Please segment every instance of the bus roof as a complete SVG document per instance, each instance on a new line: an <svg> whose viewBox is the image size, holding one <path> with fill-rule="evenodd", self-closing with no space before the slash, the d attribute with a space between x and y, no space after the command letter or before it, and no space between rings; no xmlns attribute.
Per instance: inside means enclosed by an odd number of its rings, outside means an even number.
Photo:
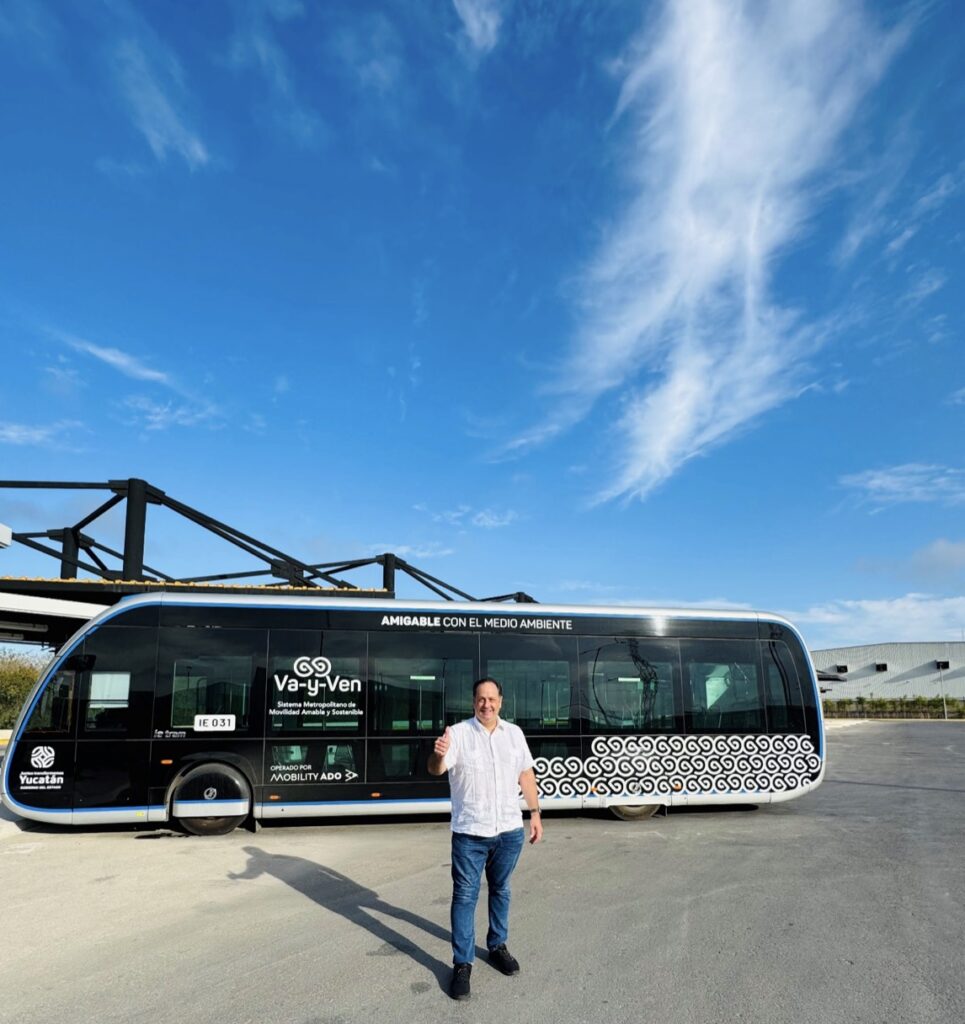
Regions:
<svg viewBox="0 0 965 1024"><path fill-rule="evenodd" d="M778 614L751 609L616 605L511 604L492 602L469 602L428 600L312 596L305 594L203 594L159 592L125 597L97 619L101 621L132 608L152 605L234 607L250 607L331 610L383 611L397 613L401 611L480 614L521 617L576 616L671 618L675 619L773 622L795 628L786 618Z"/></svg>

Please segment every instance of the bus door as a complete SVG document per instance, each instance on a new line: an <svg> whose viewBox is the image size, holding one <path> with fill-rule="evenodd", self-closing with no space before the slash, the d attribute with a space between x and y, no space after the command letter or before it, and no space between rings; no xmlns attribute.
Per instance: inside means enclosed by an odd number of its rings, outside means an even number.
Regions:
<svg viewBox="0 0 965 1024"><path fill-rule="evenodd" d="M365 783L364 736L366 732L364 670L366 650L366 633L334 630L271 629L264 777L264 789L259 791L258 800L291 810L291 804L370 799L371 787Z"/></svg>
<svg viewBox="0 0 965 1024"><path fill-rule="evenodd" d="M162 625L159 634L150 791L152 806L164 807L174 781L198 765L225 764L240 772L254 797L260 784L265 730L265 679L268 633L266 629L177 625ZM218 816L208 809L203 815L194 795L185 796L182 817ZM204 787L214 793L219 787Z"/></svg>
<svg viewBox="0 0 965 1024"><path fill-rule="evenodd" d="M478 677L479 640L477 634L374 631L369 634L368 669L371 711L368 719L367 778L386 799L448 799L448 779L430 775L427 767L435 739L451 724L473 716L472 692L473 680Z"/></svg>
<svg viewBox="0 0 965 1024"><path fill-rule="evenodd" d="M97 812L130 809L132 819L147 818L148 780L151 720L157 647L157 629L142 627L104 626L86 638L84 648L84 671L79 674L78 682L76 759L73 798L76 822L95 821Z"/></svg>
<svg viewBox="0 0 965 1024"><path fill-rule="evenodd" d="M17 743L11 753L8 782L11 798L22 805L64 815L68 822L73 800L76 712L79 676L83 673L84 661L83 655L75 655L68 658L47 682L34 704Z"/></svg>

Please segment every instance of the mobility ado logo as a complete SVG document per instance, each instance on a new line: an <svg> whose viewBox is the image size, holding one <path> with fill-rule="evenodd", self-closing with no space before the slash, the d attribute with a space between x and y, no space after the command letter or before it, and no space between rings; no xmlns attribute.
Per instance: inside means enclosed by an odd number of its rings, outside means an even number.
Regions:
<svg viewBox="0 0 965 1024"><path fill-rule="evenodd" d="M360 679L343 677L337 673L333 674L331 661L325 657L299 656L294 661L291 673L275 673L274 682L277 692L297 693L302 690L311 698L323 693L362 693L362 684Z"/></svg>
<svg viewBox="0 0 965 1024"><path fill-rule="evenodd" d="M347 767L318 770L311 763L283 764L271 764L269 782L274 783L347 783L359 778L358 774Z"/></svg>

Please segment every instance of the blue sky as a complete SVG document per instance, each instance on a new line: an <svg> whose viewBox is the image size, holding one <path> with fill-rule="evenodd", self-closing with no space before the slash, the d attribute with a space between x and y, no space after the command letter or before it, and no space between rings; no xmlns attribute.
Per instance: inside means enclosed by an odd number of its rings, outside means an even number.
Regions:
<svg viewBox="0 0 965 1024"><path fill-rule="evenodd" d="M142 476L179 499L312 562L391 551L477 595L525 589L544 602L762 607L792 616L813 648L878 641L961 639L965 634L965 366L961 255L965 233L965 27L955 2L598 3L479 0L319 3L278 0L145 3L4 1L0 6L0 188L0 479L92 480ZM244 555L153 512L147 559L172 575L249 569ZM97 495L0 491L0 520L20 531L67 525L95 507ZM0 553L0 574L52 574L57 564L16 547ZM123 523L115 516L95 536L119 544Z"/></svg>

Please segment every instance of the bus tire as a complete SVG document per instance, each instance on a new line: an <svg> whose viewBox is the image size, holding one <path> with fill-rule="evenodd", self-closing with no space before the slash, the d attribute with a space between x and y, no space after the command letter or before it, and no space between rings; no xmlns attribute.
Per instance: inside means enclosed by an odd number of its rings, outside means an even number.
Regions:
<svg viewBox="0 0 965 1024"><path fill-rule="evenodd" d="M628 821L636 821L649 819L659 810L662 805L658 804L650 804L648 805L612 805L608 808L614 816L621 820Z"/></svg>
<svg viewBox="0 0 965 1024"><path fill-rule="evenodd" d="M251 789L247 780L241 772L229 765L212 763L199 765L189 770L177 783L171 798L171 817L183 831L196 836L226 835L245 822L249 815L251 804ZM189 803L197 807L202 800L215 799L220 797L245 806L244 813L204 816L176 814L179 803Z"/></svg>

